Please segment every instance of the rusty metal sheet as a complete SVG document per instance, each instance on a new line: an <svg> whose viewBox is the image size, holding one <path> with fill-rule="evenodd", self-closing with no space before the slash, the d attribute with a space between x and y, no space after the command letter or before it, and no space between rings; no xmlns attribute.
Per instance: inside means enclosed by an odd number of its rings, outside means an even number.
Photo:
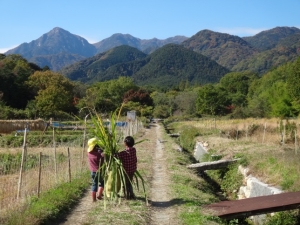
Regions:
<svg viewBox="0 0 300 225"><path fill-rule="evenodd" d="M221 218L229 219L245 217L262 214L300 208L300 191L298 192L291 192L276 194L273 195L256 197L245 199L230 201L224 201L207 205L205 208L209 210L212 214Z"/></svg>

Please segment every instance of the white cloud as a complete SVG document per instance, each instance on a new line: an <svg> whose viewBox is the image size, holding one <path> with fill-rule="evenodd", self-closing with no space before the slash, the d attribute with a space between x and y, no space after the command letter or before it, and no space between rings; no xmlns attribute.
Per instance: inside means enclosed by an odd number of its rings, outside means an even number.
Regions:
<svg viewBox="0 0 300 225"><path fill-rule="evenodd" d="M102 40L96 40L93 38L92 38L85 36L80 35L81 37L85 39L91 44L97 43L98 42Z"/></svg>
<svg viewBox="0 0 300 225"><path fill-rule="evenodd" d="M256 34L262 31L264 31L269 29L271 28L253 28L241 27L237 27L235 28L222 28L216 29L219 31L217 32L227 33L232 35L236 35L241 37L257 35Z"/></svg>
<svg viewBox="0 0 300 225"><path fill-rule="evenodd" d="M5 48L0 48L0 53L4 53L7 52L7 51L12 49L18 46L19 45L16 45L11 47Z"/></svg>

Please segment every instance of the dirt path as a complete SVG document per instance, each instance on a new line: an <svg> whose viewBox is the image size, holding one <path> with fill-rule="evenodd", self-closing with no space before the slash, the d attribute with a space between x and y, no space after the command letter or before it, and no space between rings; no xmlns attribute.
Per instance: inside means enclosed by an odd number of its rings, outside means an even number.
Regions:
<svg viewBox="0 0 300 225"><path fill-rule="evenodd" d="M170 202L171 200L169 192L170 179L169 175L167 171L166 157L164 155L164 146L162 138L161 130L161 126L157 125L155 128L156 138L156 149L154 154L153 175L154 178L152 182L151 194L152 210L151 218L152 218L151 224L156 225L165 225L174 224L172 216L174 215L174 209L170 207Z"/></svg>
<svg viewBox="0 0 300 225"><path fill-rule="evenodd" d="M88 218L88 214L91 209L93 209L94 205L92 204L91 199L90 188L88 188L84 194L82 198L78 204L66 218L52 225L81 225L86 224L86 222Z"/></svg>
<svg viewBox="0 0 300 225"><path fill-rule="evenodd" d="M150 196L149 196L151 225L163 225L176 224L174 218L173 218L176 214L170 203L171 200L169 191L170 179L169 174L167 169L167 165L166 158L164 154L164 144L162 138L162 127L158 124L153 124L150 128L145 131L143 138L147 138L149 141L147 145L147 149L153 149L153 154L152 175L153 179L151 185ZM88 218L88 212L92 210L96 206L91 201L90 190L88 189L79 203L65 219L55 225L80 225L87 224Z"/></svg>

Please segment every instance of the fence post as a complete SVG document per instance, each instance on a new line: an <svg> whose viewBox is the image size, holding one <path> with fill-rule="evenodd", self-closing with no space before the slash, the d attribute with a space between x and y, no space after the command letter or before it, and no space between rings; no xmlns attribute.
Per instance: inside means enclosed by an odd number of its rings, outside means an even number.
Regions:
<svg viewBox="0 0 300 225"><path fill-rule="evenodd" d="M297 139L297 126L294 132L295 136L295 154L297 155L298 148Z"/></svg>
<svg viewBox="0 0 300 225"><path fill-rule="evenodd" d="M27 135L27 128L25 128L24 135L24 140L23 144L22 157L20 169L19 179L18 186L17 199L21 198L20 197L22 182L22 178L23 174L24 164L26 156L26 145L27 139L26 141Z"/></svg>
<svg viewBox="0 0 300 225"><path fill-rule="evenodd" d="M71 162L70 158L70 154L69 147L67 148L68 162L68 170L69 178L69 182L71 182L71 164L70 160Z"/></svg>
<svg viewBox="0 0 300 225"><path fill-rule="evenodd" d="M41 164L42 152L40 152L39 155L39 165L38 180L38 186L37 195L39 198L40 194L40 190L41 178Z"/></svg>
<svg viewBox="0 0 300 225"><path fill-rule="evenodd" d="M86 126L87 128L86 124L87 118L89 115L88 113L85 117L84 124L84 128L83 139L83 143L82 158L81 169L83 169L84 161L85 157L85 153L84 155L86 146L85 143L86 145Z"/></svg>
<svg viewBox="0 0 300 225"><path fill-rule="evenodd" d="M262 142L263 144L264 142L266 129L266 122L264 125L264 129Z"/></svg>
<svg viewBox="0 0 300 225"><path fill-rule="evenodd" d="M285 142L285 137L286 129L286 125L284 122L283 127L284 128L283 133L282 143L284 146Z"/></svg>
<svg viewBox="0 0 300 225"><path fill-rule="evenodd" d="M57 181L57 169L56 154L56 149L55 134L55 130L53 126L53 139L54 153L54 163L55 175L56 183Z"/></svg>

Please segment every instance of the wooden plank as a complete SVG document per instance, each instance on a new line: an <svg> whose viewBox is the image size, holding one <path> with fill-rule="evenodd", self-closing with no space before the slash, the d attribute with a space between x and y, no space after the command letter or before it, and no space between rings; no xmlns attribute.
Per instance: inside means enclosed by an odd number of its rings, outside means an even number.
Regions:
<svg viewBox="0 0 300 225"><path fill-rule="evenodd" d="M204 207L204 208L209 210L212 214L221 218L228 219L247 217L255 215L263 214L288 210L300 208L300 192L286 192L288 193L283 193L265 196L256 197L245 199L230 201L224 201L216 203L211 204Z"/></svg>
<svg viewBox="0 0 300 225"><path fill-rule="evenodd" d="M221 160L209 162L204 162L200 163L192 164L188 166L187 167L187 168L201 170L211 170L218 169L226 167L230 164L234 163L235 162L240 159L233 159L231 160Z"/></svg>

